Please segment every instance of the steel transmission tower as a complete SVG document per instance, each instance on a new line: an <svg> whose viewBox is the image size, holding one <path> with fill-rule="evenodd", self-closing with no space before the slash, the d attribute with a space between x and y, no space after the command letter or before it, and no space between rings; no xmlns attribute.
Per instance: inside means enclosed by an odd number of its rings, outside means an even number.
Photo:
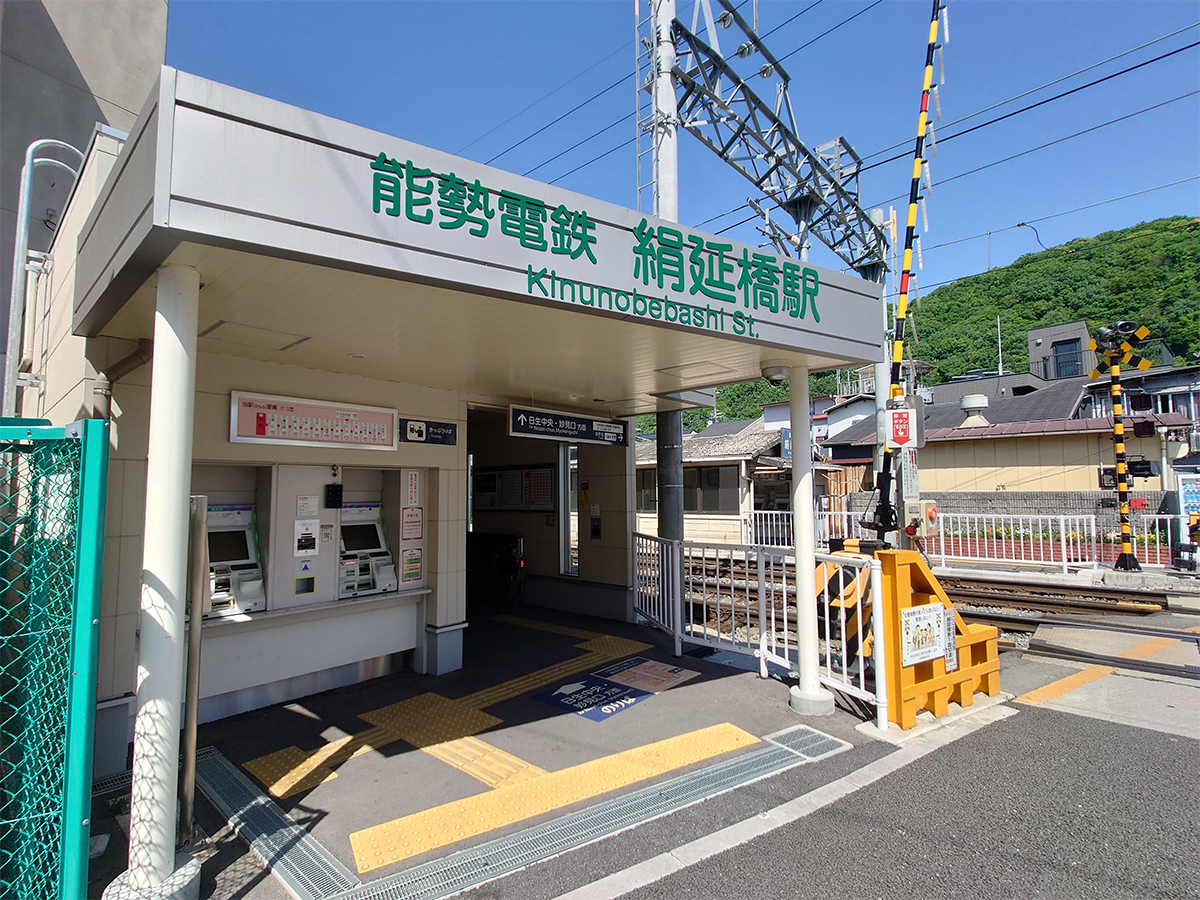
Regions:
<svg viewBox="0 0 1200 900"><path fill-rule="evenodd" d="M863 278L881 282L886 270L887 243L883 230L859 204L858 181L861 160L841 136L811 149L799 139L788 91L790 76L758 36L756 0L753 23L747 22L728 0L718 0L722 11L714 18L710 0L696 0L690 28L676 18L670 24L676 57L674 64L678 123L754 184L770 201L795 221L795 231L787 240L802 251L814 235ZM666 61L655 37L659 29L657 3L651 2L646 16L637 22L638 209L642 209L649 191L658 192L658 167L652 160L654 136L664 116L654 89ZM757 94L720 51L721 29L739 41L734 54L740 68L758 66L749 76L761 78L775 98L769 103ZM768 220L768 230L777 234L778 226Z"/></svg>

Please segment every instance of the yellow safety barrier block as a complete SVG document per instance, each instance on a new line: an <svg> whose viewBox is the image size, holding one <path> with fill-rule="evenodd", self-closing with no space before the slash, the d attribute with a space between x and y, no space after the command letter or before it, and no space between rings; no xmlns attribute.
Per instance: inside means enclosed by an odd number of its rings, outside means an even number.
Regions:
<svg viewBox="0 0 1200 900"><path fill-rule="evenodd" d="M759 739L727 722L533 778L352 833L350 839L358 872L363 873L500 828L668 773L705 760L759 743Z"/></svg>
<svg viewBox="0 0 1200 900"><path fill-rule="evenodd" d="M955 612L955 638L958 661L958 670L948 671L943 657L906 667L902 666L900 619L903 610L916 606L933 605L952 610L953 605L926 562L917 551L889 550L877 553L882 569L883 597L878 605L886 642L888 718L905 730L915 727L917 711L925 708L936 717L946 715L950 701L966 707L973 703L975 692L980 690L993 697L999 692L999 664L996 627L967 623Z"/></svg>
<svg viewBox="0 0 1200 900"><path fill-rule="evenodd" d="M485 742L475 737L468 737L423 748L425 752L471 776L493 788L527 781L545 775L546 771Z"/></svg>

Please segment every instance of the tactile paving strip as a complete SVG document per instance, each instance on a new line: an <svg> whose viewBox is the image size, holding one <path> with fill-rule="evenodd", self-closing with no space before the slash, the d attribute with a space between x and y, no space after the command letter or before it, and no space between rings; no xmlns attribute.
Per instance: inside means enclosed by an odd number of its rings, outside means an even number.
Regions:
<svg viewBox="0 0 1200 900"><path fill-rule="evenodd" d="M769 738L798 746L808 745L819 757L773 744L595 805L496 840L491 841L351 889L328 900L440 900L582 846L728 791L850 747L847 743L801 725Z"/></svg>
<svg viewBox="0 0 1200 900"><path fill-rule="evenodd" d="M501 723L501 719L483 712L469 704L459 700L453 700L434 693L425 693L376 710L361 714L359 718L386 731L395 739L400 739L420 749L476 734Z"/></svg>
<svg viewBox="0 0 1200 900"><path fill-rule="evenodd" d="M422 748L425 752L494 788L526 781L547 774L545 770L524 761L475 737L466 737L461 739Z"/></svg>
<svg viewBox="0 0 1200 900"><path fill-rule="evenodd" d="M725 723L608 756L427 810L351 834L350 841L359 873L366 872L585 800L757 743L759 739L735 726Z"/></svg>
<svg viewBox="0 0 1200 900"><path fill-rule="evenodd" d="M585 651L583 655L454 700L430 692L359 716L375 728L331 742L312 752L291 746L244 763L244 767L265 785L273 796L282 798L312 789L338 776L332 767L363 752L374 750L399 739L427 751L432 747L475 735L502 722L482 709L544 687L587 670L649 649L651 645L629 639L512 616L501 615L494 618L505 623L584 639L577 647ZM495 776L484 769L463 771L491 785Z"/></svg>

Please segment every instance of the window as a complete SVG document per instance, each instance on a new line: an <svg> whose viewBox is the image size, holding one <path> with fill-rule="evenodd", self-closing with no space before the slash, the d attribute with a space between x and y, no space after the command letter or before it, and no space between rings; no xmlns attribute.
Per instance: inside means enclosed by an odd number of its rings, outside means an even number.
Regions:
<svg viewBox="0 0 1200 900"><path fill-rule="evenodd" d="M655 512L657 508L657 470L653 468L638 469L636 475L636 486L635 509L639 512Z"/></svg>
<svg viewBox="0 0 1200 900"><path fill-rule="evenodd" d="M684 512L719 513L737 513L739 509L740 486L737 466L721 466L717 467L684 468L683 477Z"/></svg>
<svg viewBox="0 0 1200 900"><path fill-rule="evenodd" d="M1082 363L1081 342L1079 338L1070 340L1053 342L1052 347L1054 378L1076 377L1082 374Z"/></svg>

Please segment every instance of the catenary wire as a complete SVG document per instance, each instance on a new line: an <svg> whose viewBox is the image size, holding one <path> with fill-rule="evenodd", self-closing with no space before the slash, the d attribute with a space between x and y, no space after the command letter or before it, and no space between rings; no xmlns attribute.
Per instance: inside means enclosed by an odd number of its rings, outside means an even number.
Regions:
<svg viewBox="0 0 1200 900"><path fill-rule="evenodd" d="M621 80L601 91L579 105L495 156L486 162L489 164L530 139L616 87L626 79ZM551 158L544 161L526 172L526 175L563 156L602 133L633 116L631 112L612 124L573 144ZM865 12L883 0L878 0L874 3L829 29L787 55L793 55ZM551 184L576 172L580 169L629 145L630 141L626 141L562 175ZM797 18L824 0L815 2L762 36L765 37ZM745 5L744 1L738 8Z"/></svg>
<svg viewBox="0 0 1200 900"><path fill-rule="evenodd" d="M941 128L948 128L976 117L1084 73L1175 36L1193 28L1200 27L1200 23L1193 23L1177 30L1065 75L994 104L940 125ZM864 161L907 145L910 141L905 140L863 156Z"/></svg>
<svg viewBox="0 0 1200 900"><path fill-rule="evenodd" d="M953 181L983 171L1010 161L1051 147L1109 126L1167 106L1171 104L1200 94L1200 90L1195 90L1187 93L1090 127L1028 149L976 167L946 178L940 178L937 183L939 187ZM865 204L868 208L882 206L907 197L907 193L871 204Z"/></svg>
<svg viewBox="0 0 1200 900"><path fill-rule="evenodd" d="M1023 223L1030 224L1045 221L1137 196L1176 186L1200 179L1200 175L1193 175L1188 177L1077 207L1035 218L1024 219ZM988 230L965 237L943 242L923 248L923 252L928 252L932 250L968 241L985 237L990 234L995 234L1022 227L1018 224Z"/></svg>
<svg viewBox="0 0 1200 900"><path fill-rule="evenodd" d="M1162 60L1200 45L1200 40L1117 72L1005 114L954 134L939 138L937 143L941 144L956 137L978 130L1040 107L1054 101L1134 71L1143 67ZM752 215L715 232L719 235L756 219L758 215ZM863 167L860 172L886 164L907 157L904 153ZM744 204L730 211L711 218L705 222L722 217L745 207Z"/></svg>
<svg viewBox="0 0 1200 900"><path fill-rule="evenodd" d="M460 155L466 150L531 109L538 105L556 93L617 54L628 50L629 41L626 42L601 59L589 66L538 99L474 139L456 151L456 155Z"/></svg>
<svg viewBox="0 0 1200 900"><path fill-rule="evenodd" d="M1171 51L1050 97L947 136L938 138L937 143L943 144L953 139L979 130L1095 86L1194 48L1200 45L1200 41L1196 41ZM907 154L899 154L862 167L860 173L897 160L907 158Z"/></svg>
<svg viewBox="0 0 1200 900"><path fill-rule="evenodd" d="M839 29L853 20L881 4L884 0L876 0L867 6L803 44L781 57L779 57L779 61L782 62L826 36Z"/></svg>
<svg viewBox="0 0 1200 900"><path fill-rule="evenodd" d="M603 133L626 121L633 116L633 113L628 113L618 118L608 125L594 132L589 136L579 141L539 164L521 174L528 177L532 173L567 154Z"/></svg>

